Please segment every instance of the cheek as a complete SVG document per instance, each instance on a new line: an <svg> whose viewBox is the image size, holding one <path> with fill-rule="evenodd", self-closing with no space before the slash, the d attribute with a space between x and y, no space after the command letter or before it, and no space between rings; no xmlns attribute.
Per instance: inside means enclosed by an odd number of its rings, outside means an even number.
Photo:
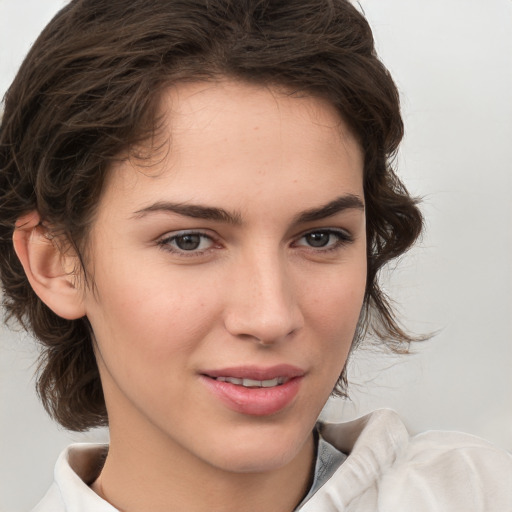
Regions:
<svg viewBox="0 0 512 512"><path fill-rule="evenodd" d="M354 329L358 320L363 302L366 285L366 264L357 264L348 269L344 269L339 272L334 272L323 280L322 284L318 283L316 287L311 285L305 297L309 297L310 304L309 308L314 316L316 324L325 326L327 330L340 330L344 331Z"/></svg>
<svg viewBox="0 0 512 512"><path fill-rule="evenodd" d="M101 302L91 319L91 323L96 337L98 359L105 394L108 399L109 411L114 414L118 409L126 406L127 400L148 411L154 416L172 414L161 411L184 410L190 406L185 387L186 378L193 369L193 356L204 341L218 315L215 310L215 300L199 300L195 294L181 294L161 284L158 290L153 289L151 294L134 295L126 290L124 294L119 290Z"/></svg>
<svg viewBox="0 0 512 512"><path fill-rule="evenodd" d="M366 266L364 261L339 272L335 272L316 286L308 286L307 299L307 304L304 308L306 324L315 335L318 345L310 350L320 351L320 356L323 361L322 365L336 380L342 369L351 347L363 304L366 284Z"/></svg>
<svg viewBox="0 0 512 512"><path fill-rule="evenodd" d="M114 364L120 368L134 368L134 361L141 370L145 367L144 362L156 369L169 363L169 360L178 360L181 354L186 354L193 350L210 329L218 314L219 301L215 294L219 287L198 287L189 281L182 283L178 279L168 280L162 278L163 273L156 277L148 273L140 278L115 283L113 279L99 280L99 297L88 309L88 315L101 353L106 363Z"/></svg>

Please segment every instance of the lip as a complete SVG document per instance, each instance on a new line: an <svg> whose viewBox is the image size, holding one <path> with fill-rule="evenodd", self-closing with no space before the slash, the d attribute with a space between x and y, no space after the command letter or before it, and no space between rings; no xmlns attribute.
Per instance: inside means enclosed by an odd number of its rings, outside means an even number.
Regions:
<svg viewBox="0 0 512 512"><path fill-rule="evenodd" d="M244 378L256 380L268 380L280 377L290 379L303 376L305 371L295 366L287 364L283 364L265 368L254 366L248 366L228 367L220 369L200 371L201 374L212 378L223 377Z"/></svg>
<svg viewBox="0 0 512 512"><path fill-rule="evenodd" d="M251 366L230 367L221 369L202 371L200 375L201 381L212 394L231 410L243 414L255 416L265 416L275 414L281 411L291 404L298 393L305 371L297 367L285 364L266 368ZM280 377L287 379L285 383L273 387L249 388L227 382L214 380L218 377L229 377L242 379L263 380L270 380Z"/></svg>

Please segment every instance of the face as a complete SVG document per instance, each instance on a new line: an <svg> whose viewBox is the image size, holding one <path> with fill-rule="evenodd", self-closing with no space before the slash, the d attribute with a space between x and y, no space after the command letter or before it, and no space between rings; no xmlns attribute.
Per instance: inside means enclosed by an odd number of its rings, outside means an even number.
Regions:
<svg viewBox="0 0 512 512"><path fill-rule="evenodd" d="M112 441L150 444L156 453L164 449L218 468L241 472L272 470L293 460L301 450L346 361L362 305L366 280L366 245L362 179L363 158L358 144L332 106L317 98L290 96L276 90L225 81L178 85L167 92L161 106L166 124L161 134L167 145L156 152L152 162L128 159L113 168L99 206L90 237L91 269L97 289L85 292L85 309L95 334L97 356L109 414Z"/></svg>

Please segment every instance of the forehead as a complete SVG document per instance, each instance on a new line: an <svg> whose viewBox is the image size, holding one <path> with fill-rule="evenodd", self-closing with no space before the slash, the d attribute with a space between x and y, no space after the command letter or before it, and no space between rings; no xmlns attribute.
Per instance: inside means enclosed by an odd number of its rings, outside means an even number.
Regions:
<svg viewBox="0 0 512 512"><path fill-rule="evenodd" d="M108 186L111 194L122 196L129 194L136 195L139 205L155 200L155 195L166 195L176 201L231 202L235 208L247 205L246 198L257 194L261 201L289 200L309 189L312 202L328 202L331 196L346 193L361 194L363 156L359 144L335 108L325 100L315 97L294 94L286 90L226 80L212 82L180 83L168 89L162 97L159 108L160 126L151 145L142 148L143 160L132 158L113 167Z"/></svg>
<svg viewBox="0 0 512 512"><path fill-rule="evenodd" d="M266 145L273 141L272 148L279 144L283 152L297 140L309 139L308 150L327 141L337 146L346 142L356 142L354 137L334 106L322 98L296 93L283 88L257 85L227 80L220 80L212 82L181 83L169 88L162 97L159 110L164 123L163 137L170 135L181 144L181 149L199 144L224 143L218 147L219 154L226 143L233 141L244 144L247 151L266 138ZM198 136L201 140L193 140Z"/></svg>

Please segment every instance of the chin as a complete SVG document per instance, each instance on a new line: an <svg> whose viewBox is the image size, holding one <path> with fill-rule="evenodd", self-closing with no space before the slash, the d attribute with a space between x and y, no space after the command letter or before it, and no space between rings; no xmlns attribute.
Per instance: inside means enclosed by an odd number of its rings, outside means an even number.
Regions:
<svg viewBox="0 0 512 512"><path fill-rule="evenodd" d="M304 428L304 423L299 424L301 428L288 429L277 423L269 425L258 425L250 429L238 428L230 433L224 440L213 445L222 449L210 454L212 463L215 458L214 465L220 469L237 473L259 473L275 471L289 464L301 454L303 450L308 449L308 442L312 437L313 422L311 428Z"/></svg>
<svg viewBox="0 0 512 512"><path fill-rule="evenodd" d="M242 450L235 450L226 457L222 456L216 465L219 469L230 472L243 474L260 473L266 473L276 471L292 462L299 453L301 449L288 449L288 450L272 446L262 454L262 450L251 450L246 447Z"/></svg>

